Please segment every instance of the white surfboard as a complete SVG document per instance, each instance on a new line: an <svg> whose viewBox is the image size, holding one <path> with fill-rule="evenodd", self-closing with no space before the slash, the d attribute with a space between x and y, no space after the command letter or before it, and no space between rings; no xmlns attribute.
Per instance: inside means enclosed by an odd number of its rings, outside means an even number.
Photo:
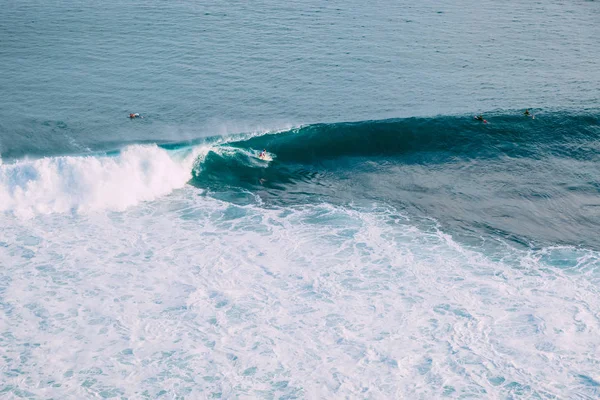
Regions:
<svg viewBox="0 0 600 400"><path fill-rule="evenodd" d="M268 153L267 153L263 155L264 156L259 155L256 157L264 161L271 162L269 161L273 161L273 160L272 156Z"/></svg>
<svg viewBox="0 0 600 400"><path fill-rule="evenodd" d="M262 152L256 152L254 156L259 159L268 162L273 161L273 157L270 153L266 152L265 153L264 155L261 155Z"/></svg>

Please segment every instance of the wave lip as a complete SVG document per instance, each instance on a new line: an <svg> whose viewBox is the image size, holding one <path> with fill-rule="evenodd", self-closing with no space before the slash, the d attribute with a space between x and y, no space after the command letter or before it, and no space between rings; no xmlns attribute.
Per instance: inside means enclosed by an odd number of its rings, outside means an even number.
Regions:
<svg viewBox="0 0 600 400"><path fill-rule="evenodd" d="M30 161L25 160L10 164L0 165L0 212L12 212L19 216L30 217L36 214L45 214L70 211L83 212L105 209L119 211L142 202L156 199L184 186L191 178L192 167L198 156L207 149L200 147L173 154L155 145L133 145L124 149L116 157L102 156L73 156L51 157Z"/></svg>

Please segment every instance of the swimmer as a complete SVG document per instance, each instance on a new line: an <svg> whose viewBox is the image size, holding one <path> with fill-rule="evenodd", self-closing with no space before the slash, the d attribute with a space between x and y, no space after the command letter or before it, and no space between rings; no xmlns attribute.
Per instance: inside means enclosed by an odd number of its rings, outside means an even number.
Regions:
<svg viewBox="0 0 600 400"><path fill-rule="evenodd" d="M140 118L140 117L139 113L130 113L129 116L130 119Z"/></svg>

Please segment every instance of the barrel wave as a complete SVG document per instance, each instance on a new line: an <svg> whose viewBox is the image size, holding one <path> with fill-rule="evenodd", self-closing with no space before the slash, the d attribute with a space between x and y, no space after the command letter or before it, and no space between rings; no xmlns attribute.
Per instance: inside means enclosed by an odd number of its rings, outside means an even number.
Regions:
<svg viewBox="0 0 600 400"><path fill-rule="evenodd" d="M324 202L340 205L370 202L389 204L419 219L433 219L469 242L488 235L509 240L518 245L533 247L555 244L600 248L597 236L600 207L597 197L600 190L597 173L600 162L598 139L600 135L598 118L595 114L545 113L534 119L512 113L488 114L489 124L484 124L468 116L448 116L308 125L284 131L203 138L191 142L156 145L130 145L117 152L96 155L51 157L7 163L0 166L0 192L3 210L24 215L44 213L106 209L119 210L168 194L188 183L215 197L235 202L258 196L264 204L288 206ZM275 158L269 162L257 159L257 153L264 148Z"/></svg>
<svg viewBox="0 0 600 400"><path fill-rule="evenodd" d="M233 188L259 192L264 201L275 204L306 203L321 201L337 204L366 201L387 202L419 218L433 218L444 225L474 240L482 235L500 236L519 245L536 247L553 243L599 248L595 233L600 228L598 216L600 209L597 197L600 190L597 172L600 162L598 139L600 135L598 118L592 114L578 115L558 112L540 115L533 119L513 113L490 115L488 124L482 124L469 116L403 119L314 125L227 143L228 151L211 151L191 181L193 185L218 192ZM277 158L267 167L247 155L265 148Z"/></svg>

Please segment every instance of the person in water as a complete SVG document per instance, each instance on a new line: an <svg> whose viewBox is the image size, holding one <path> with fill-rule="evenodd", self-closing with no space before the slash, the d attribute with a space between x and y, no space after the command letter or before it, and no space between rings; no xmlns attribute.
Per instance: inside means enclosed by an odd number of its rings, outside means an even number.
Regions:
<svg viewBox="0 0 600 400"><path fill-rule="evenodd" d="M262 149L264 150L259 154L259 158L264 159L266 156L266 149Z"/></svg>
<svg viewBox="0 0 600 400"><path fill-rule="evenodd" d="M531 115L528 109L526 109L524 113L525 116L530 116Z"/></svg>
<svg viewBox="0 0 600 400"><path fill-rule="evenodd" d="M479 115L475 117L475 119L484 123L487 123L487 120L484 119L482 115Z"/></svg>
<svg viewBox="0 0 600 400"><path fill-rule="evenodd" d="M130 113L129 116L130 120L131 119L139 118L140 117L139 113Z"/></svg>

